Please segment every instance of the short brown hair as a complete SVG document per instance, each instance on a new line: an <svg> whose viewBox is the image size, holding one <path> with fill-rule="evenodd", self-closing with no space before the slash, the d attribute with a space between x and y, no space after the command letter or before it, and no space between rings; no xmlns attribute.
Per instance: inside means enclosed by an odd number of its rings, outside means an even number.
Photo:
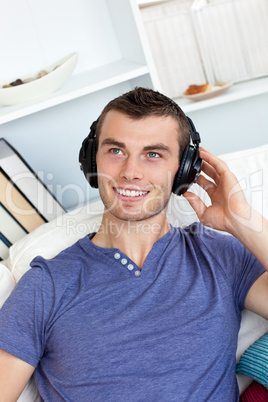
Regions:
<svg viewBox="0 0 268 402"><path fill-rule="evenodd" d="M96 132L96 149L98 149L98 140L103 122L105 117L109 111L114 110L122 113L134 119L140 119L154 115L157 116L172 116L178 123L179 158L181 159L182 154L185 148L190 142L190 125L186 116L179 106L173 100L157 91L150 89L139 87L136 88L114 99L107 104L99 117Z"/></svg>

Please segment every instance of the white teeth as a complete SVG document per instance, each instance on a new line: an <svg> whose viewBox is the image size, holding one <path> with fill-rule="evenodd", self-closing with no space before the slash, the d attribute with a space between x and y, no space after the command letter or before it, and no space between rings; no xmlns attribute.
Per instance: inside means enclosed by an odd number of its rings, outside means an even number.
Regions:
<svg viewBox="0 0 268 402"><path fill-rule="evenodd" d="M120 189L116 189L117 192L121 195L123 195L129 197L136 197L146 194L147 192L131 190L132 191L128 190Z"/></svg>

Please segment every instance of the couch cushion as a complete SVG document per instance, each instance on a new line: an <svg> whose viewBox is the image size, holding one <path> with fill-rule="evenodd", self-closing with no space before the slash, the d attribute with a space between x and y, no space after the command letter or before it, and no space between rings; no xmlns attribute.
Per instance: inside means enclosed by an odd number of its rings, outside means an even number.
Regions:
<svg viewBox="0 0 268 402"><path fill-rule="evenodd" d="M61 251L74 243L79 239L87 235L88 233L97 231L99 227L103 213L103 205L101 200L65 214L41 226L21 239L10 247L9 255L8 259L3 262L10 270L16 283L26 271L30 268L29 264L35 256L39 255L45 258L52 258Z"/></svg>
<svg viewBox="0 0 268 402"><path fill-rule="evenodd" d="M268 400L268 389L261 384L255 381L253 381L249 386L242 394L240 398L239 402L267 402Z"/></svg>
<svg viewBox="0 0 268 402"><path fill-rule="evenodd" d="M236 370L238 374L246 375L253 379L262 384L268 389L268 332L267 332L252 344L242 355L237 365Z"/></svg>
<svg viewBox="0 0 268 402"><path fill-rule="evenodd" d="M8 296L9 296L15 285L15 281L9 269L4 265L0 263L0 308L1 308L4 302Z"/></svg>

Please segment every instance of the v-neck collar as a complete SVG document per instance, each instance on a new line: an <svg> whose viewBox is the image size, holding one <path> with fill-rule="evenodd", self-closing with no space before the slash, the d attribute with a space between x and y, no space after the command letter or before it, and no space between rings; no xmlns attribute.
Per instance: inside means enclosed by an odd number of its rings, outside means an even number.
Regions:
<svg viewBox="0 0 268 402"><path fill-rule="evenodd" d="M171 240L175 232L175 228L171 225L169 231L155 242L152 248L148 254L143 265L142 269L130 258L118 248L104 248L94 244L91 240L92 240L96 233L96 232L91 233L87 236L80 240L80 244L85 252L91 256L94 255L94 252L105 254L108 258L112 260L113 264L115 263L120 269L125 268L129 273L132 276L144 278L155 276L157 267L156 261L158 257L162 253L165 248L167 243Z"/></svg>

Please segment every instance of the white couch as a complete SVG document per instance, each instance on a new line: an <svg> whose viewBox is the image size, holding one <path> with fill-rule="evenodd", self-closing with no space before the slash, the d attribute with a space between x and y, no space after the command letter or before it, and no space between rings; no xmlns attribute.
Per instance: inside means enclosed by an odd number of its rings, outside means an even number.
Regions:
<svg viewBox="0 0 268 402"><path fill-rule="evenodd" d="M0 263L0 308L18 281L29 268L30 261L37 255L41 255L47 258L53 257L59 252L90 232L96 231L101 220L103 209L102 203L99 201L68 213L40 227L16 243L11 247L8 259ZM263 146L243 151L222 155L221 158L225 160L241 182L244 191L249 202L268 219L268 144ZM268 330L268 321L250 312L245 310L243 315L238 344L237 355L237 361L242 354L251 344ZM168 207L168 219L175 226L185 226L197 220L196 215L186 200L181 197L172 196ZM30 381L19 400L25 402L38 401L38 395L33 380ZM252 380L245 376L238 375L238 381L241 393ZM209 204L209 199L200 188L194 185L192 190L199 193L202 198Z"/></svg>

